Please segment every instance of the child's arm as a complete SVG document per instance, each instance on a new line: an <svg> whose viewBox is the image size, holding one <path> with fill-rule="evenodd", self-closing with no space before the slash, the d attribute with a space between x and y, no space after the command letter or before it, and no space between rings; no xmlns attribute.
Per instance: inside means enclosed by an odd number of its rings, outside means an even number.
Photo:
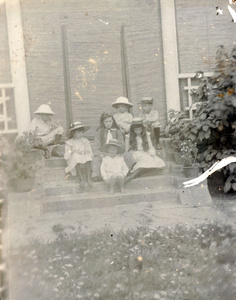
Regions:
<svg viewBox="0 0 236 300"><path fill-rule="evenodd" d="M101 148L102 144L101 146L100 130L97 130L94 137L93 150L94 155L96 156L100 156L101 152Z"/></svg>
<svg viewBox="0 0 236 300"><path fill-rule="evenodd" d="M65 150L64 159L66 159L66 160L70 158L72 154L72 147L68 144L66 142L65 146Z"/></svg>
<svg viewBox="0 0 236 300"><path fill-rule="evenodd" d="M159 116L157 111L155 110L151 110L151 111L146 117L147 120L151 122L155 122L158 121Z"/></svg>
<svg viewBox="0 0 236 300"><path fill-rule="evenodd" d="M88 139L86 139L86 149L93 158L93 152L91 146L91 145Z"/></svg>
<svg viewBox="0 0 236 300"><path fill-rule="evenodd" d="M117 133L117 138L119 142L120 143L122 148L124 149L125 146L124 141L124 136L120 130L118 128Z"/></svg>
<svg viewBox="0 0 236 300"><path fill-rule="evenodd" d="M154 147L153 146L150 136L151 135L147 133L147 138L149 146L149 148L148 153L152 156L156 155L156 152Z"/></svg>
<svg viewBox="0 0 236 300"><path fill-rule="evenodd" d="M129 170L129 169L126 164L124 160L124 157L122 160L122 170L121 168L122 172L122 175L125 177L127 174Z"/></svg>

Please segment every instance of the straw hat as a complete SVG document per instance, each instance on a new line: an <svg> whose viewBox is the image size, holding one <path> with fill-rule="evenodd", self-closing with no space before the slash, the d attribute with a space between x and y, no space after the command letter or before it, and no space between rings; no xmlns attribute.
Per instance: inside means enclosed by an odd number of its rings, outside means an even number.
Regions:
<svg viewBox="0 0 236 300"><path fill-rule="evenodd" d="M36 111L35 110L34 114L46 114L52 115L56 114L52 111L50 106L45 104L41 104L43 105L40 105Z"/></svg>
<svg viewBox="0 0 236 300"><path fill-rule="evenodd" d="M153 104L153 98L151 97L143 97L141 101L141 104Z"/></svg>
<svg viewBox="0 0 236 300"><path fill-rule="evenodd" d="M70 125L70 129L69 130L71 133L73 130L80 129L84 129L82 130L81 131L85 132L90 129L90 126L86 126L82 124L82 123L78 121L79 122L75 122Z"/></svg>
<svg viewBox="0 0 236 300"><path fill-rule="evenodd" d="M137 118L133 118L133 120L131 124L131 126L139 126L143 125L143 119L139 117L135 117Z"/></svg>
<svg viewBox="0 0 236 300"><path fill-rule="evenodd" d="M108 152L108 147L111 146L116 146L117 148L117 153L119 154L123 152L124 151L120 143L117 139L110 139L103 147L103 151L106 152Z"/></svg>
<svg viewBox="0 0 236 300"><path fill-rule="evenodd" d="M124 97L118 97L115 102L112 103L112 107L115 107L116 109L117 105L122 104L124 104L130 107L130 108L133 107L133 104L129 102L128 98Z"/></svg>

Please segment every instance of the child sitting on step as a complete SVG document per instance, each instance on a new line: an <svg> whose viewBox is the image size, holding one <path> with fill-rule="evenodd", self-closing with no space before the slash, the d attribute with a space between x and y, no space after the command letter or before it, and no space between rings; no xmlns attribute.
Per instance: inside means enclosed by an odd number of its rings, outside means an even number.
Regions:
<svg viewBox="0 0 236 300"><path fill-rule="evenodd" d="M124 137L122 133L118 127L111 113L102 113L101 117L100 118L100 126L95 133L93 147L94 158L93 159L93 174L94 180L99 180L101 177L100 169L101 165L102 158L107 155L103 151L103 146L111 139L117 139L123 148L124 148Z"/></svg>
<svg viewBox="0 0 236 300"><path fill-rule="evenodd" d="M115 102L112 103L112 107L116 108L118 111L118 112L114 114L114 118L119 128L122 132L125 135L129 133L131 124L133 119L133 117L131 113L129 113L129 109L133 107L133 104L129 102L129 100L125 97L118 97Z"/></svg>
<svg viewBox="0 0 236 300"><path fill-rule="evenodd" d="M153 110L152 105L153 107L153 98L149 97L145 97L141 99L142 111L139 115L139 117L143 119L143 123L147 128L148 131L152 134L154 133L155 138L156 142L156 148L157 150L161 150L162 148L160 144L159 137L160 139L160 130L159 115L157 110Z"/></svg>
<svg viewBox="0 0 236 300"><path fill-rule="evenodd" d="M107 156L103 158L101 166L101 173L102 177L107 184L109 184L110 191L110 195L114 193L114 188L116 183L118 183L122 194L124 191L124 179L127 174L129 170L124 160L124 157L120 155L117 155L122 153L122 149L121 145L118 140L114 139L111 139L105 144L103 148L104 152L106 152L109 154Z"/></svg>
<svg viewBox="0 0 236 300"><path fill-rule="evenodd" d="M65 146L65 153L64 157L68 165L65 169L66 173L71 172L72 176L78 176L80 181L80 190L84 190L86 181L88 186L92 187L91 172L91 164L93 156L93 153L91 148L90 143L83 135L90 127L81 124L81 122L76 122L71 124L70 129L70 139L66 141Z"/></svg>

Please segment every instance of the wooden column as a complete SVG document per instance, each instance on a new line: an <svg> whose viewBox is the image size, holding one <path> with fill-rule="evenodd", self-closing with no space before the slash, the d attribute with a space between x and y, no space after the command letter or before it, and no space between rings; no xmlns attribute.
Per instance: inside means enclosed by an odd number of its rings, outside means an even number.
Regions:
<svg viewBox="0 0 236 300"><path fill-rule="evenodd" d="M8 29L9 50L10 54L11 74L12 79L12 83L14 87L15 105L18 134L21 135L25 131L29 130L30 120L30 109L28 92L28 88L25 57L24 40L23 28L22 24L20 4L20 0L6 0L7 23Z"/></svg>
<svg viewBox="0 0 236 300"><path fill-rule="evenodd" d="M70 125L73 121L72 105L71 98L71 92L70 79L69 60L68 54L67 37L66 26L67 25L63 24L61 26L61 38L62 46L63 66L64 83L65 103L66 113L67 127L67 131L70 127Z"/></svg>
<svg viewBox="0 0 236 300"><path fill-rule="evenodd" d="M166 102L167 108L167 113L171 109L180 110L180 104L179 85L178 76L179 72L178 63L178 50L176 32L175 7L175 0L160 0L161 12L162 35L164 67L165 79Z"/></svg>

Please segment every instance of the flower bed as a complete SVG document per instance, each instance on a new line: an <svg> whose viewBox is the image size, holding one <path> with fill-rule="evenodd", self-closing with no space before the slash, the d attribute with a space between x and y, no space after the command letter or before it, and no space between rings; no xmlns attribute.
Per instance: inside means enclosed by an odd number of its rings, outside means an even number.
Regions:
<svg viewBox="0 0 236 300"><path fill-rule="evenodd" d="M99 231L89 236L77 234L66 235L62 226L58 225L52 227L56 235L56 241L46 245L36 242L31 246L20 249L18 253L11 257L11 268L14 269L12 281L18 300L23 299L68 299L171 299L235 299L236 294L235 273L236 251L234 246L236 241L235 231L229 226L205 225L189 228L185 226L178 226L174 228L159 228L155 230L150 230L146 228L140 228L114 234L108 230Z"/></svg>

